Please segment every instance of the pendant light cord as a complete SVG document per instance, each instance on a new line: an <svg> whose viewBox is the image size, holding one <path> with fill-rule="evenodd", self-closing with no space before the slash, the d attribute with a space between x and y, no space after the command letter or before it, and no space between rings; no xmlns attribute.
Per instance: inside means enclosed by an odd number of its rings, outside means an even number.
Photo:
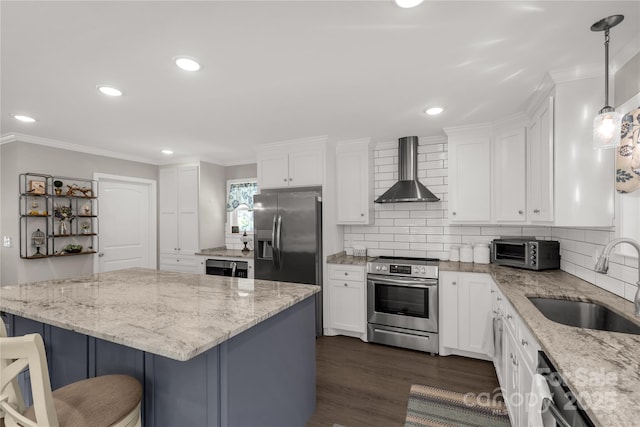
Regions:
<svg viewBox="0 0 640 427"><path fill-rule="evenodd" d="M609 28L606 28L604 32L605 36L605 40L604 44L605 48L605 105L603 110L612 108L608 104L609 90L609 44L610 39L609 34Z"/></svg>

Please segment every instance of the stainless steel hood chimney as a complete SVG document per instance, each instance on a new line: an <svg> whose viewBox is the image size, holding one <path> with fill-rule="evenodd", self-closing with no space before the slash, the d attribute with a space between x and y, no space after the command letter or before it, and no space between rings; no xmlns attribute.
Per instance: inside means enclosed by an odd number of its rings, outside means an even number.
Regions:
<svg viewBox="0 0 640 427"><path fill-rule="evenodd" d="M417 176L418 140L417 136L404 137L399 139L398 146L399 181L395 184L377 199L374 201L377 203L413 202L436 202L441 200L428 190L423 184L419 182Z"/></svg>

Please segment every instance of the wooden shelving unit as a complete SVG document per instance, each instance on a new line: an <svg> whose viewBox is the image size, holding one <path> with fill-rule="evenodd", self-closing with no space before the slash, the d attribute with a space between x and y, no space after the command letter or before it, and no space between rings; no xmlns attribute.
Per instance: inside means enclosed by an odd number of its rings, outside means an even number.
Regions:
<svg viewBox="0 0 640 427"><path fill-rule="evenodd" d="M94 254L98 251L99 224L98 217L98 190L97 181L83 178L56 176L37 173L24 173L19 175L19 187L20 257L24 259L37 259L55 257ZM44 241L39 250L33 246L32 235L37 230L44 232ZM69 250L68 245L79 245L83 248L78 252Z"/></svg>

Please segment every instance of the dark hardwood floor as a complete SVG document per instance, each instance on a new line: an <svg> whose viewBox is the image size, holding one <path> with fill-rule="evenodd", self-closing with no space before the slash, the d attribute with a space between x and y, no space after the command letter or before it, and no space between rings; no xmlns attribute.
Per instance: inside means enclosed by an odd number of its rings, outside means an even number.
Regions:
<svg viewBox="0 0 640 427"><path fill-rule="evenodd" d="M403 426L411 384L423 384L464 393L494 392L499 384L492 364L488 362L455 356L440 357L421 352L362 342L356 338L337 336L318 338L316 344L317 394L317 408L307 427L331 427L336 424L348 427L390 427Z"/></svg>

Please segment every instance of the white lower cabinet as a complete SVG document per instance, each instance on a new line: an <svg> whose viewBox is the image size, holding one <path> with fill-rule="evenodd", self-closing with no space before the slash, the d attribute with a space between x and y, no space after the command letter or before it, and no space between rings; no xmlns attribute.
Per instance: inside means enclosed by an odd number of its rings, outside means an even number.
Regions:
<svg viewBox="0 0 640 427"><path fill-rule="evenodd" d="M331 264L328 266L329 272L329 287L328 291L329 309L329 320L328 324L329 330L325 330L326 335L345 335L359 337L366 341L366 300L365 267L354 265Z"/></svg>
<svg viewBox="0 0 640 427"><path fill-rule="evenodd" d="M534 375L536 371L538 352L541 346L508 301L506 301L500 291L494 288L496 298L501 298L502 306L498 313L502 320L503 325L502 340L503 345L502 354L494 356L494 365L497 371L501 372L499 379L504 399L507 405L513 426L527 425L528 419L528 404Z"/></svg>
<svg viewBox="0 0 640 427"><path fill-rule="evenodd" d="M488 274L452 272L445 271L440 273L439 281L440 297L440 355L456 354L489 360L487 349L492 345L492 322L491 309L492 305L491 290L493 281Z"/></svg>
<svg viewBox="0 0 640 427"><path fill-rule="evenodd" d="M160 270L192 273L201 274L201 267L199 259L194 255L168 255L160 254Z"/></svg>

